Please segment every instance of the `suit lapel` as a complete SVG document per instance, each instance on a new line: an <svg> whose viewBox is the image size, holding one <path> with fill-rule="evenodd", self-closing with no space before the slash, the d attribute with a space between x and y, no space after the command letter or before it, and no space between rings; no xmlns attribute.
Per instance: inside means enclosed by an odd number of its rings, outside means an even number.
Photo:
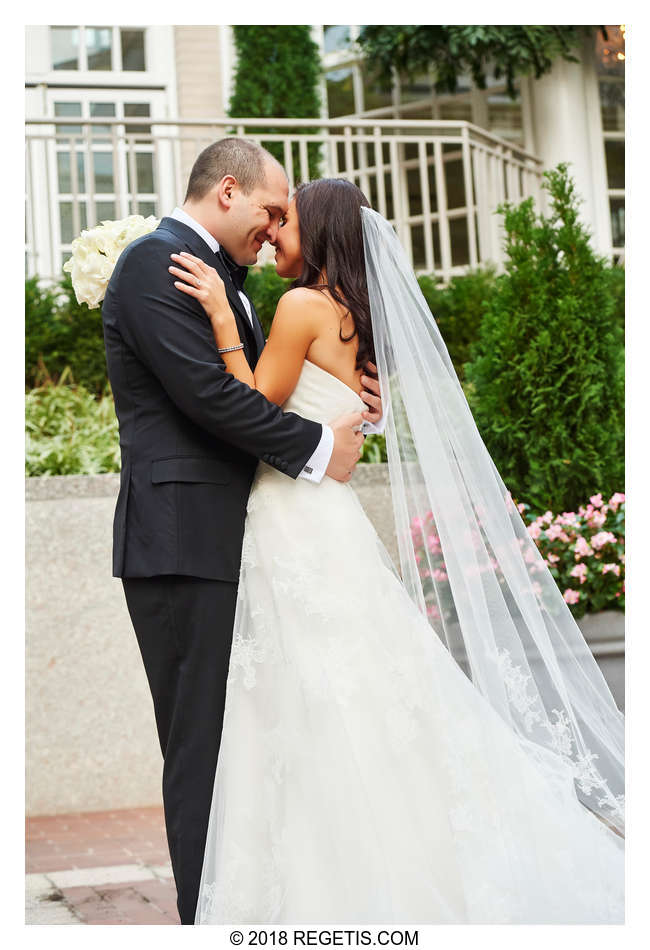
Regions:
<svg viewBox="0 0 650 950"><path fill-rule="evenodd" d="M240 338L247 350L247 357L259 356L258 332L251 327L251 323L239 294L223 263L202 238L190 227L174 218L168 217L163 217L158 227L170 231L184 244L184 248L211 266L215 268L224 282L226 293L235 317L240 334ZM259 333L263 341L263 334L260 326ZM255 315L253 323L258 322Z"/></svg>
<svg viewBox="0 0 650 950"><path fill-rule="evenodd" d="M250 300L253 319L252 322L257 354L257 358L259 358L265 345L265 341L264 332L252 301Z"/></svg>

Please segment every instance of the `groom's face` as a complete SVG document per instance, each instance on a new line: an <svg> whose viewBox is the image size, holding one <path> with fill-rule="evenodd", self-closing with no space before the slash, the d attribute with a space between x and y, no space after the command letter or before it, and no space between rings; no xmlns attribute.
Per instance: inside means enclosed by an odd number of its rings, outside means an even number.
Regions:
<svg viewBox="0 0 650 950"><path fill-rule="evenodd" d="M234 260L241 265L255 264L259 251L265 241L275 242L280 222L288 206L288 182L284 171L274 163L267 163L265 182L246 195L236 186L232 194L232 201L228 216L229 220L228 236L222 242L225 248Z"/></svg>

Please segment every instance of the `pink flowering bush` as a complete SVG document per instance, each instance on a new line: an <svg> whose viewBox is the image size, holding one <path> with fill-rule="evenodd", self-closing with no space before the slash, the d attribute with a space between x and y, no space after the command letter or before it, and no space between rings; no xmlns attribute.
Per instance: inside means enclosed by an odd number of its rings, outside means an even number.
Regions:
<svg viewBox="0 0 650 950"><path fill-rule="evenodd" d="M605 609L625 608L625 493L615 492L606 503L600 493L590 497L588 505L579 507L577 512L564 512L554 516L550 510L539 516L529 515L528 506L522 503L517 506L529 531L575 617Z"/></svg>
<svg viewBox="0 0 650 950"><path fill-rule="evenodd" d="M555 515L550 510L535 516L524 502L516 505L529 532L572 612L575 618L606 609L625 609L625 494L616 491L606 503L600 494L591 496L586 506L581 505L577 512L571 511ZM435 620L439 615L435 588L447 579L440 542L431 512L425 520L415 519L411 528L429 616Z"/></svg>

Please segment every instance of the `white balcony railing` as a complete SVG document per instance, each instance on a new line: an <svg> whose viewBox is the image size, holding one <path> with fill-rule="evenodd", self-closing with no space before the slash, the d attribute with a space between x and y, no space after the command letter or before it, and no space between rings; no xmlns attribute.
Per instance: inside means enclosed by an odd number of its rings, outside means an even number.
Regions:
<svg viewBox="0 0 650 950"><path fill-rule="evenodd" d="M229 134L243 136L277 149L292 186L311 177L346 177L359 186L375 208L392 221L418 272L433 274L445 281L470 267L492 260L500 271L503 257L501 217L494 212L501 200L516 202L533 195L539 209L545 208L541 160L521 148L465 121L438 120L318 119L71 119L28 119L26 145L26 192L27 210L26 273L57 277L75 235L101 220L137 213L164 215L183 200L186 182L194 158L207 144Z"/></svg>

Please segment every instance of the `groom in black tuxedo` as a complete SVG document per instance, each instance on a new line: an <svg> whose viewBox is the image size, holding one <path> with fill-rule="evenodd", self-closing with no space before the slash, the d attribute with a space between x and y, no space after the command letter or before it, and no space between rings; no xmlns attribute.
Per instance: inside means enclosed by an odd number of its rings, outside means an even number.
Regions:
<svg viewBox="0 0 650 950"><path fill-rule="evenodd" d="M102 304L107 365L119 424L122 468L114 521L113 574L121 578L151 690L163 758L163 795L168 842L177 890L181 923L193 925L222 724L247 500L257 462L261 459L292 478L301 477L318 482L325 475L347 482L359 456L363 436L353 428L363 422L361 414L349 415L326 426L286 413L225 371L207 316L197 300L177 290L169 270L171 254L186 249L217 269L225 284L250 366L254 368L264 345L262 327L242 287L247 265L254 263L264 240L275 241L280 220L288 205L288 183L283 169L264 149L252 142L231 138L211 144L198 156L191 173L184 205L162 220L157 230L131 243L119 257ZM370 409L362 415L370 424L381 415L378 384L371 380L362 396Z"/></svg>

